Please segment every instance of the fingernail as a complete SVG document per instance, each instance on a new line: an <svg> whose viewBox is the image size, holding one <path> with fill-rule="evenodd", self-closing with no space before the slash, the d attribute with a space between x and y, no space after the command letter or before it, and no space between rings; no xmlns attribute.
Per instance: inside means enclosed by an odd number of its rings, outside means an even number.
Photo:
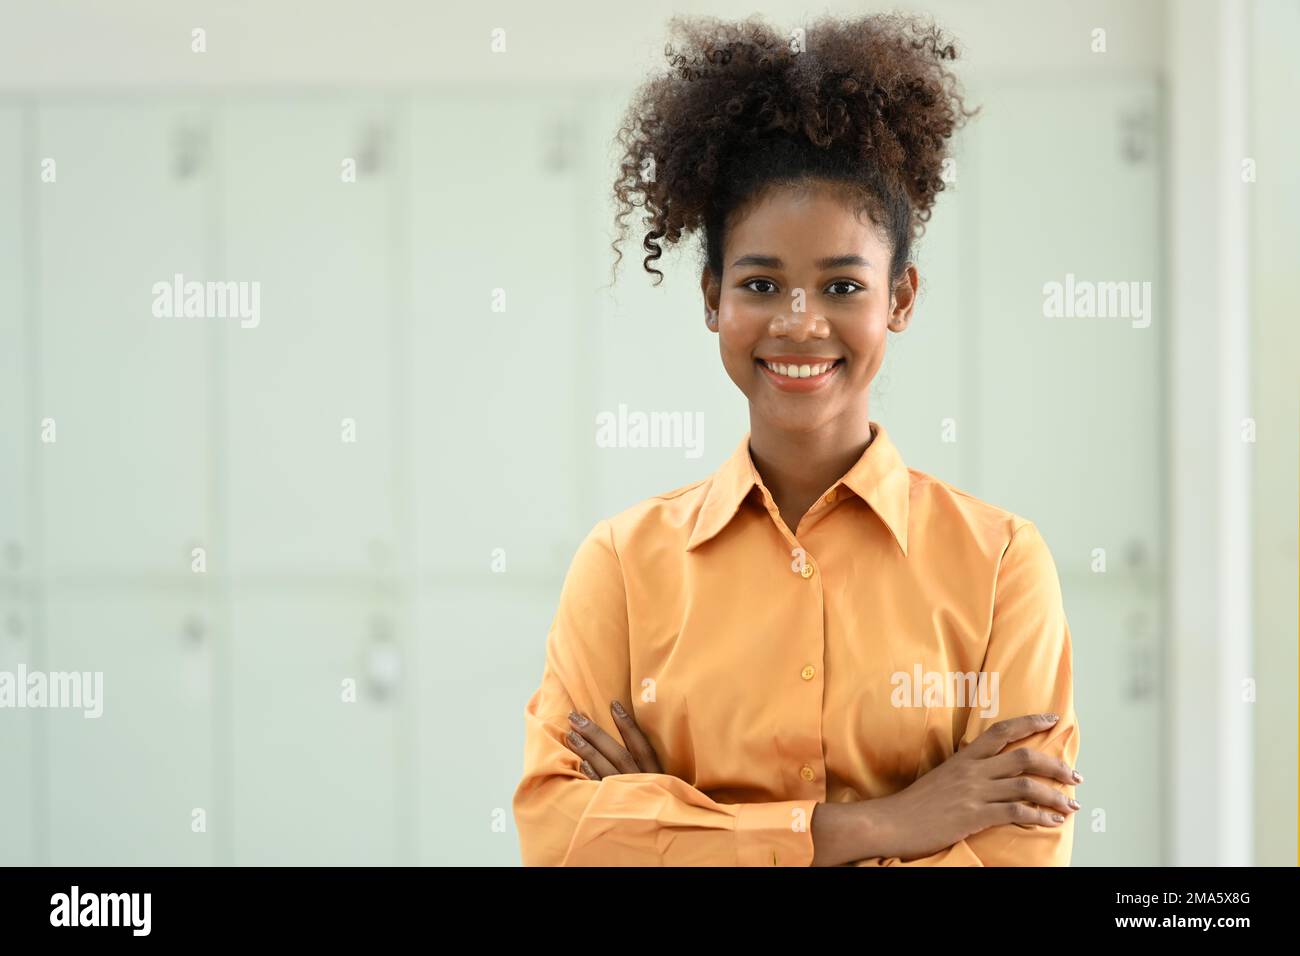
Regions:
<svg viewBox="0 0 1300 956"><path fill-rule="evenodd" d="M570 742L576 746L580 746L584 739L574 731L568 731L567 737Z"/></svg>
<svg viewBox="0 0 1300 956"><path fill-rule="evenodd" d="M1056 822L1064 822L1064 818L1061 814L1052 814L1052 819Z"/></svg>
<svg viewBox="0 0 1300 956"><path fill-rule="evenodd" d="M586 717L576 712L570 712L569 719L575 726L585 726L588 721Z"/></svg>
<svg viewBox="0 0 1300 956"><path fill-rule="evenodd" d="M1081 774L1076 770L1072 771L1072 776L1075 782L1079 783L1083 782L1083 778Z"/></svg>
<svg viewBox="0 0 1300 956"><path fill-rule="evenodd" d="M1044 715L1045 719L1050 722L1056 722L1059 718L1058 714L1049 713Z"/></svg>
<svg viewBox="0 0 1300 956"><path fill-rule="evenodd" d="M1072 809L1077 810L1081 807L1080 803L1076 800L1071 798L1068 802Z"/></svg>
<svg viewBox="0 0 1300 956"><path fill-rule="evenodd" d="M627 716L620 702L616 698L612 703L612 707L614 711L618 716L623 717Z"/></svg>

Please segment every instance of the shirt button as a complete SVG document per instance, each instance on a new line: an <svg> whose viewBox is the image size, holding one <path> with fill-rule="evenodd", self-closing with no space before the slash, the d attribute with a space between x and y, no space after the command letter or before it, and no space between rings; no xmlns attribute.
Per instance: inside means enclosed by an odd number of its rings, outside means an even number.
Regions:
<svg viewBox="0 0 1300 956"><path fill-rule="evenodd" d="M815 771L810 766L806 765L801 770L801 777L806 781L812 782L815 778Z"/></svg>
<svg viewBox="0 0 1300 956"><path fill-rule="evenodd" d="M816 672L815 666L807 665L802 669L801 674L802 679L806 681L812 679Z"/></svg>
<svg viewBox="0 0 1300 956"><path fill-rule="evenodd" d="M836 498L836 491L833 489L825 495L824 498L825 503L830 504L834 502Z"/></svg>
<svg viewBox="0 0 1300 956"><path fill-rule="evenodd" d="M803 578L808 579L813 575L814 571L812 565L809 563L804 563L801 568L800 572Z"/></svg>

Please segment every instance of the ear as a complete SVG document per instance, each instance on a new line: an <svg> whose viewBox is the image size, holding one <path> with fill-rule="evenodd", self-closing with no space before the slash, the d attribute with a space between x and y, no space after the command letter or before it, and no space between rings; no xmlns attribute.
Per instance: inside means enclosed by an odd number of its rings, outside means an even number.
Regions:
<svg viewBox="0 0 1300 956"><path fill-rule="evenodd" d="M701 276L701 288L704 301L706 323L712 332L717 332L717 315L720 303L720 284L709 268L705 267Z"/></svg>
<svg viewBox="0 0 1300 956"><path fill-rule="evenodd" d="M914 264L909 262L904 272L891 291L891 311L887 328L896 333L902 332L908 327L916 302L917 292L919 285L919 274Z"/></svg>
<svg viewBox="0 0 1300 956"><path fill-rule="evenodd" d="M720 297L720 282L713 274L709 268L705 267L701 275L701 288L706 308L715 312L719 309Z"/></svg>

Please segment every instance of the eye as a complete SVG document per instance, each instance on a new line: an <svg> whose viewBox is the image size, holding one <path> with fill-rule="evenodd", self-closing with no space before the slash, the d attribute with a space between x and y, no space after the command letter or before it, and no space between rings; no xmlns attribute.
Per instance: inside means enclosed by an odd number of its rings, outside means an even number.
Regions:
<svg viewBox="0 0 1300 956"><path fill-rule="evenodd" d="M770 294L776 290L776 284L771 280L764 278L754 278L742 283L741 287L762 295ZM855 280L842 279L833 281L827 288L831 289L838 286L848 286L848 290L837 293L832 293L833 297L847 297L865 289L866 288ZM755 288L755 284L764 284L772 289Z"/></svg>

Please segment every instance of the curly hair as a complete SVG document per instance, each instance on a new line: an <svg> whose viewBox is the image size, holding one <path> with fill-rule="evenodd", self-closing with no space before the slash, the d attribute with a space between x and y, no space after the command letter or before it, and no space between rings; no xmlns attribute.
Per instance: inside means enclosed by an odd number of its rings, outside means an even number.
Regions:
<svg viewBox="0 0 1300 956"><path fill-rule="evenodd" d="M623 154L614 188L618 205L615 271L623 256L618 246L627 234L626 218L636 206L645 207L644 269L662 281L663 273L651 265L662 256L661 242L677 243L686 232L702 232L703 264L716 276L722 276L723 236L731 217L770 186L829 181L839 185L891 240L890 285L900 278L941 190L946 141L976 110L966 110L956 78L944 64L958 56L954 43L928 18L895 13L849 19L827 16L812 23L803 34L785 36L755 16L727 23L714 17L672 16L664 53L671 67L643 83L627 109L615 140Z"/></svg>

